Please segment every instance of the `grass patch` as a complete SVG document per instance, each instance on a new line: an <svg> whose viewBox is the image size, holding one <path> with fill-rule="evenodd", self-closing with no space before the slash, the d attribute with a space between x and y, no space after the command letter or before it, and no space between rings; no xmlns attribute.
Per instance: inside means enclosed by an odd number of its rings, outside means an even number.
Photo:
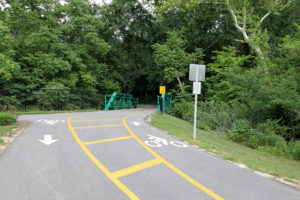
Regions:
<svg viewBox="0 0 300 200"><path fill-rule="evenodd" d="M19 123L13 123L15 124L4 126L0 126L0 138L3 137L10 137L17 133L20 130L24 127L23 124Z"/></svg>
<svg viewBox="0 0 300 200"><path fill-rule="evenodd" d="M294 180L300 181L300 162L298 161L288 159L270 154L270 153L252 149L248 147L232 141L224 134L214 131L205 131L197 129L197 140L192 140L193 130L193 124L189 122L167 115L162 116L160 113L154 113L152 117L150 124L179 138L199 147L215 154L227 160L235 162L244 164L250 168L254 170L274 175L275 176L287 180L292 183L295 182Z"/></svg>
<svg viewBox="0 0 300 200"><path fill-rule="evenodd" d="M0 127L0 155L1 155L13 140L20 134L21 130L30 124L29 122L18 122L11 125L1 126Z"/></svg>

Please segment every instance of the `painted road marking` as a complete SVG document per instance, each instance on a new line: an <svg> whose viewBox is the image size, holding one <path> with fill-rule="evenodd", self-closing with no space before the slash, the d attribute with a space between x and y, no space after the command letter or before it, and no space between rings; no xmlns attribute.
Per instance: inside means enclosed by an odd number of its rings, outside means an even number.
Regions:
<svg viewBox="0 0 300 200"><path fill-rule="evenodd" d="M127 116L122 119L122 120L125 127L132 136L147 150L154 156L159 159L162 160L163 163L174 171L188 181L198 188L203 191L210 196L217 200L225 200L207 188L196 181L192 179L192 178L185 174L174 166L161 157L146 145L136 136L128 126L126 122L126 119L131 116ZM140 113L141 114L144 112Z"/></svg>
<svg viewBox="0 0 300 200"><path fill-rule="evenodd" d="M149 161L139 164L133 166L117 171L113 172L112 175L116 177L117 178L118 178L134 173L150 167L163 163L162 162L160 159L155 159L150 161Z"/></svg>
<svg viewBox="0 0 300 200"><path fill-rule="evenodd" d="M122 183L119 180L116 176L119 173L120 176L125 176L125 173L131 174L130 172L138 169L138 167L133 166L113 173L108 170L86 147L82 141L79 138L75 132L74 129L71 124L71 118L72 117L68 118L68 124L71 132L75 139L83 150L98 167L101 170L107 175L107 177L111 179L130 199L135 200L140 199ZM147 111L142 111L144 112L141 112L129 115L122 118L123 125L133 138L150 153L156 158L155 160L159 161L167 166L183 178L216 200L224 200L224 199L213 192L184 173L178 169L173 165L161 157L145 144L136 136L128 126L126 122L126 119L132 116L144 113ZM152 164L156 163L154 162L154 160ZM143 166L143 163L140 165ZM153 161L149 161L150 163ZM141 169L142 171L142 166Z"/></svg>
<svg viewBox="0 0 300 200"><path fill-rule="evenodd" d="M60 122L64 123L66 121L64 120L48 120L44 119L42 120L37 120L38 122L42 122L46 123L50 125L55 125L55 124Z"/></svg>
<svg viewBox="0 0 300 200"><path fill-rule="evenodd" d="M72 127L71 122L71 117L69 117L68 120L68 125L73 136L78 143L82 149L87 155L96 165L107 177L111 179L113 183L123 191L130 199L135 200L139 200L139 198L130 190L122 183L115 177L111 175L113 174L90 152L79 138Z"/></svg>
<svg viewBox="0 0 300 200"><path fill-rule="evenodd" d="M135 126L140 126L140 123L135 121L134 122L130 122Z"/></svg>
<svg viewBox="0 0 300 200"><path fill-rule="evenodd" d="M108 125L94 126L79 127L75 127L72 129L84 129L95 128L110 127L116 127L123 126L123 124L117 124L113 125Z"/></svg>
<svg viewBox="0 0 300 200"><path fill-rule="evenodd" d="M122 120L122 118L111 118L107 119L101 119L87 120L72 120L71 123L78 122L86 122L101 121L111 121L118 120Z"/></svg>
<svg viewBox="0 0 300 200"><path fill-rule="evenodd" d="M109 139L94 141L86 142L82 144L87 145L102 143L115 141L129 139L134 137L132 136L125 136L123 137L113 138Z"/></svg>
<svg viewBox="0 0 300 200"><path fill-rule="evenodd" d="M145 144L151 147L162 147L164 145L168 145L169 143L174 146L181 148L186 148L188 145L182 142L176 141L172 141L168 142L167 140L156 136L150 135L148 135L148 140L150 141L144 141Z"/></svg>
<svg viewBox="0 0 300 200"><path fill-rule="evenodd" d="M44 139L42 140L37 140L49 146L50 145L55 142L58 141L57 139L53 140L52 137L52 135L44 135Z"/></svg>

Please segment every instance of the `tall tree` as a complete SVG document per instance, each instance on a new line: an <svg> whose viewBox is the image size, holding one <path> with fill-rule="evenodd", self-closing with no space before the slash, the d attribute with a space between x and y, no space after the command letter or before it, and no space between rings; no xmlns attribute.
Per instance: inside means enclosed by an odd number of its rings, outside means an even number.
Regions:
<svg viewBox="0 0 300 200"><path fill-rule="evenodd" d="M185 51L186 41L181 38L177 32L173 31L168 33L168 37L166 42L162 44L157 44L153 45L154 51L155 63L163 69L164 78L167 83L173 82L175 78L177 79L181 92L184 93L184 85L180 78L184 77L188 71L188 66L191 62L195 63L201 59L202 59L202 53L201 49L196 49L195 54L190 54Z"/></svg>
<svg viewBox="0 0 300 200"><path fill-rule="evenodd" d="M266 18L270 16L270 14L278 12L290 5L290 0L281 1L277 0L261 0L257 1L245 0L210 0L206 1L202 0L193 0L189 1L181 0L180 1L174 0L166 0L159 9L161 12L165 12L167 10L171 8L176 9L190 9L190 8L200 4L216 4L221 6L225 6L228 11L232 17L234 25L237 31L241 33L242 39L241 41L247 43L252 50L256 53L260 61L265 62L266 56L268 52L268 35L266 31L261 29L262 25Z"/></svg>
<svg viewBox="0 0 300 200"><path fill-rule="evenodd" d="M127 1L123 0L113 0L112 3L107 5L100 10L102 20L105 24L104 32L105 36L105 41L109 42L112 46L112 50L109 58L110 68L113 68L113 74L120 83L122 88L122 91L132 93L145 99L149 96L149 99L154 99L158 86L161 81L161 77L159 71L154 63L152 56L153 50L151 45L155 43L158 37L157 36L159 31L158 26L153 23L154 18L138 0Z"/></svg>
<svg viewBox="0 0 300 200"><path fill-rule="evenodd" d="M12 78L13 72L19 68L18 63L17 63L13 61L14 51L12 47L12 39L8 29L1 20L0 23L0 81L7 81Z"/></svg>

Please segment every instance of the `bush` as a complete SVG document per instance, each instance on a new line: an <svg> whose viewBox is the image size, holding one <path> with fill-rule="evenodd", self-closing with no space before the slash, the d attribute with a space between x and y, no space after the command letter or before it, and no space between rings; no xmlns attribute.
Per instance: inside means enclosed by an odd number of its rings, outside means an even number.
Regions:
<svg viewBox="0 0 300 200"><path fill-rule="evenodd" d="M250 125L249 121L243 120L237 120L237 121L233 123L233 127L231 133L228 135L230 139L236 142L248 145L248 142L252 133L252 129ZM254 141L254 138L253 139Z"/></svg>
<svg viewBox="0 0 300 200"><path fill-rule="evenodd" d="M295 160L300 160L300 140L298 140L292 144L291 147L291 152Z"/></svg>
<svg viewBox="0 0 300 200"><path fill-rule="evenodd" d="M265 145L272 146L281 146L281 145L286 143L286 142L283 137L280 136L273 133L271 134L266 134L265 137Z"/></svg>
<svg viewBox="0 0 300 200"><path fill-rule="evenodd" d="M5 125L9 125L14 123L16 120L16 116L8 113L0 113L0 124L1 126Z"/></svg>
<svg viewBox="0 0 300 200"><path fill-rule="evenodd" d="M173 106L170 114L176 117L180 118L184 120L191 121L193 120L194 108L194 106L192 102L188 102L184 100L180 101L182 102L175 102Z"/></svg>

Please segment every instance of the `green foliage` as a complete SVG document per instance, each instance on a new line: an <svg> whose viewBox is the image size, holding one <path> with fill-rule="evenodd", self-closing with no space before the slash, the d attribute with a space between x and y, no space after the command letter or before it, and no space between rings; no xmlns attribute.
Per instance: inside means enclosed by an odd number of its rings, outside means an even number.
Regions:
<svg viewBox="0 0 300 200"><path fill-rule="evenodd" d="M300 141L298 140L299 141L295 141L295 142L291 144L291 150L292 154L294 157L294 159L299 160L300 160Z"/></svg>
<svg viewBox="0 0 300 200"><path fill-rule="evenodd" d="M12 48L12 46L13 42L8 30L7 26L4 25L3 21L0 20L0 67L0 81L3 80L7 81L7 80L11 79L12 76L14 71L18 69L18 64L12 60L12 56L14 55L14 51Z"/></svg>
<svg viewBox="0 0 300 200"><path fill-rule="evenodd" d="M211 99L218 101L224 101L230 103L241 102L241 92L245 92L245 88L240 84L246 81L243 75L246 69L243 69L243 67L251 57L249 56L238 55L238 51L233 48L235 47L223 47L223 51L215 51L216 55L214 58L213 56L214 62L208 65L207 70L211 75L211 77L207 78L208 86L208 93Z"/></svg>
<svg viewBox="0 0 300 200"><path fill-rule="evenodd" d="M184 91L183 84L180 79L186 75L188 71L188 65L192 62L197 63L203 56L202 49L196 48L194 53L190 54L185 51L186 47L186 41L182 38L178 32L174 31L167 32L168 37L166 42L163 44L157 44L153 45L155 63L162 68L164 76L164 80L168 83L174 82L174 80L177 80L180 87L182 94Z"/></svg>
<svg viewBox="0 0 300 200"><path fill-rule="evenodd" d="M229 138L234 141L239 143L246 144L247 144L250 138L252 133L252 129L250 125L249 121L243 120L238 120L233 123L233 125L232 130L230 134L228 134ZM252 137L254 141L254 139L256 138Z"/></svg>
<svg viewBox="0 0 300 200"><path fill-rule="evenodd" d="M163 67L164 75L164 79L165 79L167 83L169 83L173 81L178 77L180 78L186 74L188 70L187 66L190 62L190 56L189 54L185 52L185 47L186 41L185 41L181 38L177 32L173 31L169 32L168 33L168 38L165 44L157 44L153 45L154 51L154 55L155 61L157 65Z"/></svg>
<svg viewBox="0 0 300 200"><path fill-rule="evenodd" d="M174 89L170 89L170 92L169 90L168 95L172 96L172 102L178 102L184 100L188 101L186 102L191 102L193 100L194 96L191 91L191 85L183 85L183 88L185 92L184 93L177 91L179 90Z"/></svg>
<svg viewBox="0 0 300 200"><path fill-rule="evenodd" d="M171 115L188 121L192 121L194 107L193 106L191 103L184 100L180 101L182 102L177 102L173 104L171 111Z"/></svg>
<svg viewBox="0 0 300 200"><path fill-rule="evenodd" d="M8 113L0 113L0 126L8 125L13 124L16 120L16 116L12 114Z"/></svg>

